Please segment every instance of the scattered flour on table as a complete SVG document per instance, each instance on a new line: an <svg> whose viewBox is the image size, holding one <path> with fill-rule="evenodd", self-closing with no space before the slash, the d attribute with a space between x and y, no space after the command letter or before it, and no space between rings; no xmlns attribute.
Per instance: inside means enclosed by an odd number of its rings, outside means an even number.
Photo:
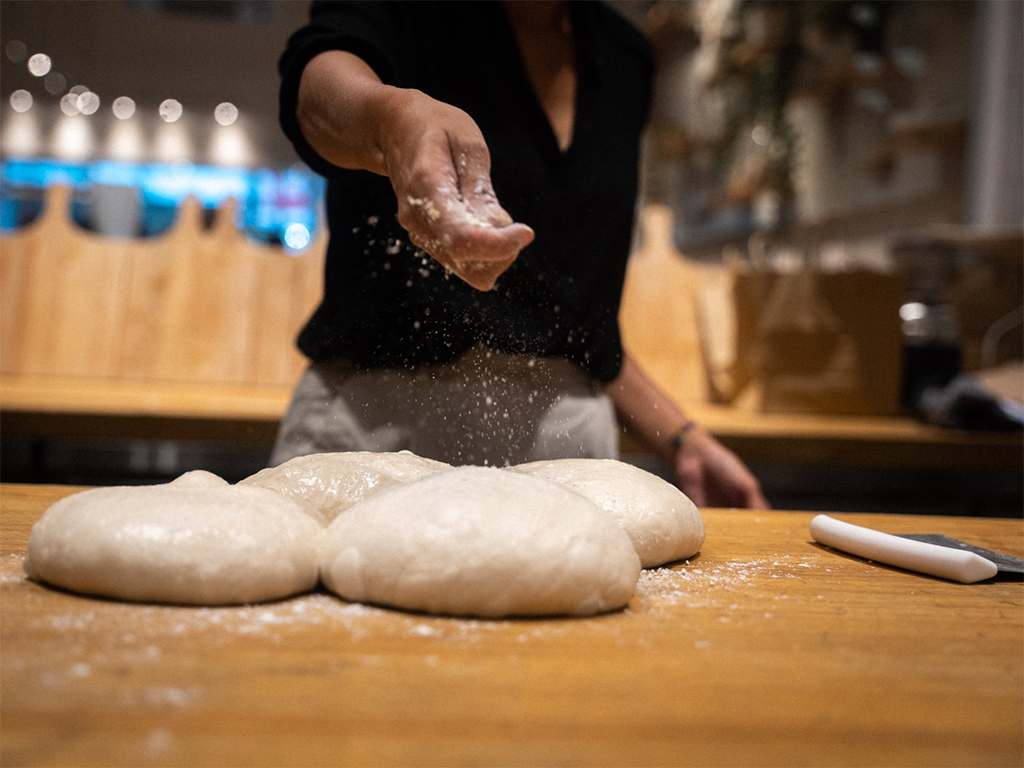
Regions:
<svg viewBox="0 0 1024 768"><path fill-rule="evenodd" d="M785 557L761 558L748 561L705 561L700 559L670 568L650 569L642 572L630 610L637 612L643 611L660 612L680 606L687 608L712 608L736 610L741 606L735 601L738 596L757 599L788 600L783 583L787 580L799 580L802 574L794 569L815 567L814 563ZM765 589L770 583L770 593ZM782 581L772 582L765 579Z"/></svg>
<svg viewBox="0 0 1024 768"><path fill-rule="evenodd" d="M160 661L170 650L173 639L193 636L212 646L227 646L249 638L276 644L287 644L291 630L318 626L327 634L341 632L345 641L371 646L374 640L385 638L409 638L442 643L476 643L513 629L515 642L525 645L536 639L555 639L566 636L578 620L470 619L432 616L346 602L328 592L315 591L277 602L248 606L197 607L97 601L85 611L42 614L29 620L29 626L60 632L66 666L61 677L66 682L90 677L100 665L117 663L146 664ZM642 570L633 597L625 611L589 620L599 634L617 634L622 619L628 621L631 614L645 614L659 620L674 621L688 609L708 609L722 623L733 622L738 612L750 619L750 602L779 606L790 597L785 586L821 564L811 560L783 555L743 561L713 561L700 558L670 567ZM10 582L24 582L20 556L0 558L0 589L16 588ZM142 703L184 706L197 695L195 691L179 694L152 692ZM22 660L8 655L3 667L17 670ZM775 615L771 607L762 614L767 621ZM437 656L427 655L425 664L437 663ZM366 664L374 663L373 653L365 655ZM695 643L698 650L708 645L702 640ZM97 652L95 636L102 638Z"/></svg>
<svg viewBox="0 0 1024 768"><path fill-rule="evenodd" d="M0 558L0 584L16 583L25 580L25 575L23 569L24 556L16 555L5 555Z"/></svg>
<svg viewBox="0 0 1024 768"><path fill-rule="evenodd" d="M147 758L151 760L157 759L171 747L173 743L173 737L169 731L162 729L157 729L150 732L146 738L144 745L144 753Z"/></svg>

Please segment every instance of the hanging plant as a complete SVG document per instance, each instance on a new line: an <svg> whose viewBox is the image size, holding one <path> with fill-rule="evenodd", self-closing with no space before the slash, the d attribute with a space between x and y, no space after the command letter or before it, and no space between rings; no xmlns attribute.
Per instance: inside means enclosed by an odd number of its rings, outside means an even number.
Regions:
<svg viewBox="0 0 1024 768"><path fill-rule="evenodd" d="M724 97L726 117L724 130L715 148L717 161L726 182L727 194L734 200L752 202L765 192L786 199L792 196L792 182L798 138L785 110L797 87L821 64L819 52L808 46L810 40L844 41L841 47L865 66L879 58L884 44L885 24L895 3L875 0L811 0L807 2L781 2L766 0L704 0L701 14L721 20L714 28L719 37L709 40L702 36L701 47L714 52L716 64L706 85L720 90Z"/></svg>

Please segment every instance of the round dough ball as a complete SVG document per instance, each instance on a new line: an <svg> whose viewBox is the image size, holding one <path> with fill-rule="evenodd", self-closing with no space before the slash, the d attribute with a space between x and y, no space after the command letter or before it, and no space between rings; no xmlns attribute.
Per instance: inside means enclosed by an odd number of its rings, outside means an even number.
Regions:
<svg viewBox="0 0 1024 768"><path fill-rule="evenodd" d="M667 481L628 463L604 459L562 459L527 463L512 467L513 471L551 480L584 496L611 514L630 537L643 566L647 568L690 557L699 551L705 539L704 521L696 505L677 488Z"/></svg>
<svg viewBox="0 0 1024 768"><path fill-rule="evenodd" d="M323 528L313 511L297 501L266 489L215 484L206 473L163 485L93 489L64 498L49 508L32 528L24 569L32 578L74 591L128 600L209 605L249 603L286 597L315 587L318 581L318 557Z"/></svg>
<svg viewBox="0 0 1024 768"><path fill-rule="evenodd" d="M433 613L494 618L515 615L589 615L622 607L631 599L641 566L627 535L606 513L581 496L547 481L494 468L460 467L394 486L352 507L328 526L321 561L322 583L345 599Z"/></svg>
<svg viewBox="0 0 1024 768"><path fill-rule="evenodd" d="M296 457L278 466L265 469L243 480L238 484L264 487L303 501L319 510L326 524L356 503L388 487L413 479L420 478L451 467L446 463L421 457L407 451L390 453L364 452L346 452L324 453Z"/></svg>

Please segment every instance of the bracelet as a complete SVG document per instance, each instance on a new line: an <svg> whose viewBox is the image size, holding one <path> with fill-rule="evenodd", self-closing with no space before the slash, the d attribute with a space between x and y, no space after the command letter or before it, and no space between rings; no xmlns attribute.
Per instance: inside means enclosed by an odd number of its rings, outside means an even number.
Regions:
<svg viewBox="0 0 1024 768"><path fill-rule="evenodd" d="M686 443L689 433L698 425L692 420L688 420L671 436L665 442L663 448L670 448L673 456L682 450Z"/></svg>

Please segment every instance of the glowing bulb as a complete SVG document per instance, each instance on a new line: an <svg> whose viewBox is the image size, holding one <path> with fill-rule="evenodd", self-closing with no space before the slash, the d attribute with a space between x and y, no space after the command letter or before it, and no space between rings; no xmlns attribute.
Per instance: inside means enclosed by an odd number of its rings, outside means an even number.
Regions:
<svg viewBox="0 0 1024 768"><path fill-rule="evenodd" d="M294 250L299 250L306 247L310 241L311 236L308 228L302 224L298 223L292 223L286 228L284 236L284 242L287 247Z"/></svg>
<svg viewBox="0 0 1024 768"><path fill-rule="evenodd" d="M159 109L159 115L165 122L172 123L176 121L181 117L183 110L181 103L173 99L167 99L160 104Z"/></svg>
<svg viewBox="0 0 1024 768"><path fill-rule="evenodd" d="M154 156L158 161L168 163L191 162L193 157L194 151L187 129L182 123L159 125L155 133L153 150Z"/></svg>
<svg viewBox="0 0 1024 768"><path fill-rule="evenodd" d="M111 159L128 162L136 162L144 159L146 151L146 142L138 121L127 121L121 118L113 124L108 134L105 152Z"/></svg>
<svg viewBox="0 0 1024 768"><path fill-rule="evenodd" d="M253 161L253 153L248 134L240 124L214 129L209 148L209 155L215 165L228 166L245 166Z"/></svg>
<svg viewBox="0 0 1024 768"><path fill-rule="evenodd" d="M98 95L90 91L86 91L77 97L77 105L80 112L85 115L92 115L99 109L100 101Z"/></svg>
<svg viewBox="0 0 1024 768"><path fill-rule="evenodd" d="M215 110L214 115L216 122L223 126L227 126L233 124L236 120L238 116L238 109L231 103L225 102L218 105Z"/></svg>
<svg viewBox="0 0 1024 768"><path fill-rule="evenodd" d="M129 97L123 96L114 100L112 107L112 111L117 118L121 120L126 120L133 116L136 108L136 103Z"/></svg>
<svg viewBox="0 0 1024 768"><path fill-rule="evenodd" d="M94 146L94 138L90 121L80 116L58 120L52 140L54 154L58 157L70 160L82 160L91 156Z"/></svg>
<svg viewBox="0 0 1024 768"><path fill-rule="evenodd" d="M36 155L39 150L39 137L41 133L36 112L16 113L4 122L2 140L3 151L7 154L16 157L30 157Z"/></svg>
<svg viewBox="0 0 1024 768"><path fill-rule="evenodd" d="M28 63L28 68L31 74L38 77L44 76L50 72L52 65L50 57L45 54L39 53L29 58Z"/></svg>
<svg viewBox="0 0 1024 768"><path fill-rule="evenodd" d="M15 91L11 94L10 101L11 106L16 112L21 113L27 112L32 107L33 101L33 96L26 90L20 89Z"/></svg>
<svg viewBox="0 0 1024 768"><path fill-rule="evenodd" d="M62 97L60 104L61 111L67 116L71 117L79 114L78 100L78 96L71 93L69 93Z"/></svg>

